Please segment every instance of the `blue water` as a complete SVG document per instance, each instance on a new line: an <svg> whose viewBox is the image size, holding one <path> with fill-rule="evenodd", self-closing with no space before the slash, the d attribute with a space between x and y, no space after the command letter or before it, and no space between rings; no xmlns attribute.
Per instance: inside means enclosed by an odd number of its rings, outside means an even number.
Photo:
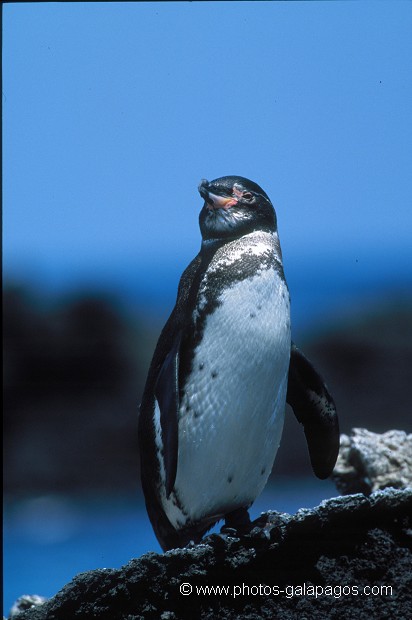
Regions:
<svg viewBox="0 0 412 620"><path fill-rule="evenodd" d="M352 249L345 252L337 250L324 254L316 247L310 255L284 255L285 270L292 301L291 308L293 333L303 333L315 325L325 325L338 322L364 308L371 310L392 299L401 302L412 297L412 248L402 246L383 253L380 247L373 252L369 247ZM184 257L179 253L169 260L148 261L148 257L136 262L121 262L114 260L94 266L80 264L75 268L64 267L58 260L50 262L43 269L17 265L4 271L6 279L28 285L42 301L72 294L104 291L132 311L132 316L142 316L146 321L157 320L163 323L174 306L179 278L192 256L189 252Z"/></svg>
<svg viewBox="0 0 412 620"><path fill-rule="evenodd" d="M4 564L3 568L4 590L4 613L6 617L14 601L23 594L37 594L47 597L54 595L78 573L98 568L116 568L126 564L129 560L149 551L161 552L150 525L141 496L78 498L59 496L44 496L13 500L6 500L4 508ZM303 507L313 507L323 499L336 495L335 487L328 481L319 481L314 478L297 480L277 477L275 485L266 488L250 510L252 520L268 509L292 513Z"/></svg>

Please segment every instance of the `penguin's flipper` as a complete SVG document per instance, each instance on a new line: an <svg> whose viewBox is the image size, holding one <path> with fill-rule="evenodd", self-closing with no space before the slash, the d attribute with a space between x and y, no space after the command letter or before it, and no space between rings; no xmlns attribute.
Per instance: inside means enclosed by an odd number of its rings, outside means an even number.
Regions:
<svg viewBox="0 0 412 620"><path fill-rule="evenodd" d="M301 351L292 342L288 381L287 396L286 400L292 408L297 419L303 426L308 446L313 471L318 478L324 479L330 476L336 462L339 450L339 428L338 419L334 402L322 378Z"/></svg>
<svg viewBox="0 0 412 620"><path fill-rule="evenodd" d="M164 462L166 478L166 496L169 497L175 482L177 469L178 449L178 423L179 401L179 367L180 347L182 334L179 330L174 339L173 344L162 365L155 386L155 396L160 409L160 420L163 440L164 452Z"/></svg>

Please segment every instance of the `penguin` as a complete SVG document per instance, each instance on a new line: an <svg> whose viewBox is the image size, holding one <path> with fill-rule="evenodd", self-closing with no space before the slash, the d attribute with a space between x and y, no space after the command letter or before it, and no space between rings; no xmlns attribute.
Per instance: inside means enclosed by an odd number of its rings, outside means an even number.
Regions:
<svg viewBox="0 0 412 620"><path fill-rule="evenodd" d="M184 271L179 283L176 304L160 335L149 370L140 408L138 431L142 483L148 515L159 543L164 551L198 542L216 522L224 519L225 527L246 533L251 526L248 510L267 483L281 439L286 402L290 404L306 435L311 462L315 475L324 480L331 474L339 452L339 425L334 402L323 380L310 362L291 340L290 299L284 272L275 210L266 192L253 181L241 176L225 176L212 181L202 180L198 188L203 203L199 218L202 239L200 251Z"/></svg>

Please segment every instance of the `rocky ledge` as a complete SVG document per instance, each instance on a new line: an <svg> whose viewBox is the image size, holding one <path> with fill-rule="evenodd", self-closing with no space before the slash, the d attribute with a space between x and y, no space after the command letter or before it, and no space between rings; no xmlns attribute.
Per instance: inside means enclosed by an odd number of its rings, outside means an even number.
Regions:
<svg viewBox="0 0 412 620"><path fill-rule="evenodd" d="M412 487L412 435L398 430L391 430L382 434L377 434L361 428L354 428L350 436L341 435L339 456L332 477L339 491L343 494L362 492L367 495L376 490L390 487L397 488L403 488Z"/></svg>
<svg viewBox="0 0 412 620"><path fill-rule="evenodd" d="M52 598L46 601L21 599L19 605L32 605L30 609L19 612L16 606L13 616L21 620L61 620L83 618L131 620L157 618L161 620L235 618L249 619L274 618L307 620L312 619L356 618L360 620L373 618L401 620L412 616L412 488L382 488L367 495L359 493L326 500L314 509L301 509L294 515L275 512L265 513L256 521L250 534L238 538L235 533L213 534L205 538L202 544L161 554L150 553L131 561L120 569L99 569L78 575ZM340 467L348 454L348 445L344 440ZM356 467L351 464L350 480L355 480ZM408 480L408 473L403 469L402 480ZM363 464L359 475L365 477ZM377 439L376 447L383 443Z"/></svg>

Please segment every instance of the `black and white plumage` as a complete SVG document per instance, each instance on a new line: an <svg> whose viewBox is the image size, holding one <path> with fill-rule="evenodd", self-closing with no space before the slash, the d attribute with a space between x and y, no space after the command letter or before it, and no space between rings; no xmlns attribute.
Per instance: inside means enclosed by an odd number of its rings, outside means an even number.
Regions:
<svg viewBox="0 0 412 620"><path fill-rule="evenodd" d="M200 183L199 192L205 201L199 217L202 239L201 250L181 276L176 304L160 336L150 368L140 410L139 437L142 482L148 513L158 540L164 550L199 541L216 521L225 518L227 525L239 527L249 522L247 510L265 486L271 471L282 433L286 399L304 427L314 473L321 478L329 477L336 460L339 446L339 431L334 403L323 381L310 363L291 341L289 293L284 275L275 211L266 193L255 183L242 177L230 176Z"/></svg>

